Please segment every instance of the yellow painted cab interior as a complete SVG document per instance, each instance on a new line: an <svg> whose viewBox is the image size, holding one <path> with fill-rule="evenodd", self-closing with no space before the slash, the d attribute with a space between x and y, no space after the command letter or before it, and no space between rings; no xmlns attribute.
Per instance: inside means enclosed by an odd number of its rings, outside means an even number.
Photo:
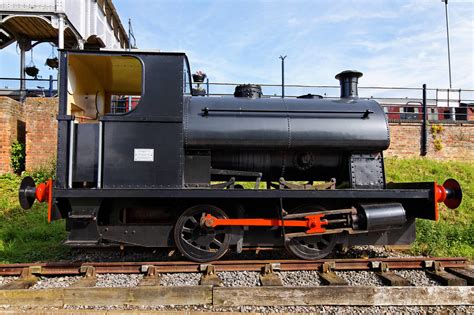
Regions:
<svg viewBox="0 0 474 315"><path fill-rule="evenodd" d="M142 93L142 64L140 60L134 57L123 55L105 55L72 54L68 55L67 106L68 115L75 115L77 121L85 123L90 122L97 122L98 117L110 113L115 113L118 106L127 106L127 100L131 97L140 97Z"/></svg>

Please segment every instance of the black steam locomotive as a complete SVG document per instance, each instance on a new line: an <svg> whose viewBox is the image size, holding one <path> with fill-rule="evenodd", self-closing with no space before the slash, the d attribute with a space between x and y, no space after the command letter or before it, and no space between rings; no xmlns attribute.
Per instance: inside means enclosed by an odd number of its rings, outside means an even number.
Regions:
<svg viewBox="0 0 474 315"><path fill-rule="evenodd" d="M56 179L36 186L31 178L22 181L19 194L21 206L28 209L36 199L48 202L48 217L51 221L65 217L69 234L66 244L78 247L120 246L175 247L187 258L200 262L219 260L230 248L239 253L245 249L285 247L292 254L303 259L319 259L330 253L338 243L346 246L368 244L408 244L415 239L415 218L438 220L438 201L452 208L458 207L463 196L459 184L451 179L440 185L434 182L412 183L385 183L383 151L389 147L389 128L384 112L376 101L358 99L357 82L362 73L346 70L336 76L342 86L339 100L308 96L296 99L263 97L252 87L240 86L234 97L205 97L192 95L191 77L187 57L181 53L62 51L60 63L57 166ZM113 110L118 99L132 110L120 114ZM134 109L124 96L140 95L139 103Z"/></svg>

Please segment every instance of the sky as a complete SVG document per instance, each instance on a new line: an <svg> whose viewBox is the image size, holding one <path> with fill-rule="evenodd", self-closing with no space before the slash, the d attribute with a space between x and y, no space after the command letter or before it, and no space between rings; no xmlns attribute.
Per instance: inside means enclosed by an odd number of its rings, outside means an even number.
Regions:
<svg viewBox="0 0 474 315"><path fill-rule="evenodd" d="M359 84L366 86L385 86L418 87L425 83L430 87L443 88L449 87L444 3L439 0L342 0L337 1L269 0L113 0L125 28L130 17L139 49L158 49L162 51L181 51L187 54L193 71L201 70L207 73L211 82L271 83L279 84L281 80L281 65L279 55L286 55L285 66L286 84L337 85L334 75L343 70L352 69L364 72ZM452 80L453 88L474 89L474 0L449 0L449 19L451 47ZM11 45L0 52L0 76L17 76L19 59L15 46ZM43 43L34 50L35 63L40 66L51 53L51 47ZM45 78L52 72L45 69L40 72Z"/></svg>

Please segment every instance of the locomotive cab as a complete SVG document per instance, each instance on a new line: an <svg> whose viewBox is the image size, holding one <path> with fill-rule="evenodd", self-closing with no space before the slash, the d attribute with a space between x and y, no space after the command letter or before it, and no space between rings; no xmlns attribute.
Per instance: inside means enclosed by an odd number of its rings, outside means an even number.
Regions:
<svg viewBox="0 0 474 315"><path fill-rule="evenodd" d="M58 168L67 165L67 172L58 172L56 184L63 188L104 188L127 187L133 188L181 187L180 159L169 159L171 155L182 156L182 102L185 91L189 91L189 73L184 77L183 69L187 69L187 60L183 54L159 54L147 53L127 55L122 52L93 53L81 52L63 52L63 58L66 65L62 71L67 82L68 93L60 102L60 115L64 113L68 126L58 128L69 141L67 152L58 152Z"/></svg>

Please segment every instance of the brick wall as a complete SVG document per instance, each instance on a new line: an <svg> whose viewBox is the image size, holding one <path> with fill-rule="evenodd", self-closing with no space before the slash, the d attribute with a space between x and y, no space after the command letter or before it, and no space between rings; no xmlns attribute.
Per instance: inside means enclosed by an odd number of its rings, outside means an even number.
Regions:
<svg viewBox="0 0 474 315"><path fill-rule="evenodd" d="M22 105L18 102L8 97L0 97L0 174L7 173L12 171L10 164L10 151L12 143L17 139L24 140L24 118Z"/></svg>
<svg viewBox="0 0 474 315"><path fill-rule="evenodd" d="M427 131L428 152L426 156L434 159L457 160L474 162L474 124L463 123L465 124L457 123L459 124L435 124L441 127L441 131L434 135L430 126L428 126ZM391 143L390 148L383 155L387 157L393 156L402 157L414 157L419 156L421 149L421 123L390 123ZM436 149L435 140L437 137L437 141L441 146Z"/></svg>
<svg viewBox="0 0 474 315"><path fill-rule="evenodd" d="M26 141L26 170L30 171L40 167L49 165L55 160L57 147L57 128L58 98L27 98L24 104L24 113L26 124L26 130L27 134Z"/></svg>
<svg viewBox="0 0 474 315"><path fill-rule="evenodd" d="M27 98L23 105L16 101L8 97L0 97L0 174L12 172L10 164L10 154L11 144L16 140L26 143L26 170L30 171L45 165L49 165L55 158L57 141L57 123L56 118L57 114L58 102L57 98Z"/></svg>

